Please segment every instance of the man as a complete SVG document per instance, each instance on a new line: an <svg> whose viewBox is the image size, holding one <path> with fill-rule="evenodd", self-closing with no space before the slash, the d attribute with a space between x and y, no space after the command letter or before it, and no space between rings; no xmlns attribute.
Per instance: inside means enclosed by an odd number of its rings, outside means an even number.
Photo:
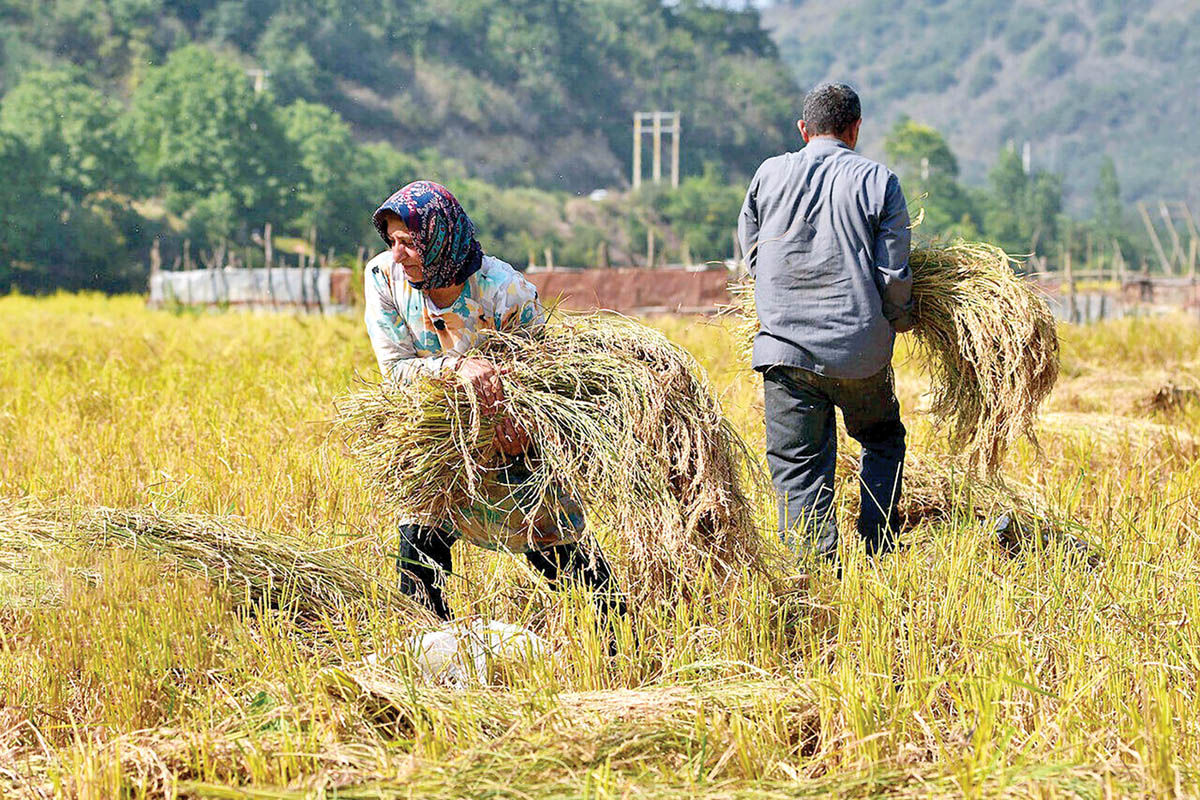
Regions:
<svg viewBox="0 0 1200 800"><path fill-rule="evenodd" d="M859 96L847 85L822 84L808 94L798 126L806 145L803 150L770 158L760 166L749 187L739 222L740 241L752 276L760 328L753 345L753 367L763 373L768 461L779 499L779 530L786 543L800 540L832 561L837 559L838 534L833 507L837 441L834 408L841 408L848 433L862 444L860 534L870 555L895 549L905 441L890 365L895 333L911 330L911 276L908 264L910 236L906 202L897 177L885 167L854 152L862 122Z"/></svg>

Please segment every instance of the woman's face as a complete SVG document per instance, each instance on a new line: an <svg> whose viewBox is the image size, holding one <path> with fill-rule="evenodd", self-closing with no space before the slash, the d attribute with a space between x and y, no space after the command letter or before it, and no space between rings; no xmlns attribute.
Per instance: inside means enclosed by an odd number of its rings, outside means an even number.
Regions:
<svg viewBox="0 0 1200 800"><path fill-rule="evenodd" d="M387 234L391 245L390 249L394 262L401 265L407 280L414 283L419 283L424 279L423 270L423 260L415 245L412 233L398 216L389 215L387 219Z"/></svg>

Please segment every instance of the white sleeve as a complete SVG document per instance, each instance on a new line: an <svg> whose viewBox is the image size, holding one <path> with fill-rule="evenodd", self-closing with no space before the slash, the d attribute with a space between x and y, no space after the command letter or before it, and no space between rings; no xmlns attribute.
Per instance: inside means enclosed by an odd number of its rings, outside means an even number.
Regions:
<svg viewBox="0 0 1200 800"><path fill-rule="evenodd" d="M364 319L372 346L381 371L384 376L398 382L406 383L427 375L436 375L454 368L458 361L456 356L441 356L419 357L408 327L399 319L399 312L382 266L372 263L366 267L364 288L365 308Z"/></svg>

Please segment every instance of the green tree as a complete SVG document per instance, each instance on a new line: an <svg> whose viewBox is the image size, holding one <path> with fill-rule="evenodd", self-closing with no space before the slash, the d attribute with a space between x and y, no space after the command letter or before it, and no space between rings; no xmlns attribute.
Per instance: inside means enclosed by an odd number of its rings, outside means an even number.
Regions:
<svg viewBox="0 0 1200 800"><path fill-rule="evenodd" d="M744 189L726 179L714 163L706 164L702 175L690 177L682 181L678 189L659 192L653 199L653 207L667 224L686 242L694 260L721 260L732 256L732 234L745 194Z"/></svg>
<svg viewBox="0 0 1200 800"><path fill-rule="evenodd" d="M934 128L903 117L896 122L885 141L884 145L887 156L894 169L905 177L938 174L953 178L958 176L959 169L957 160L943 136Z"/></svg>
<svg viewBox="0 0 1200 800"><path fill-rule="evenodd" d="M134 172L130 169L131 152L116 128L120 109L116 103L86 84L83 73L76 68L29 72L5 97L0 113L0 129L13 134L46 159L48 169L59 187L77 202L97 191L132 193Z"/></svg>
<svg viewBox="0 0 1200 800"><path fill-rule="evenodd" d="M123 291L139 286L142 273L131 252L142 245L143 220L123 201L111 196L91 198L85 203L76 202L61 188L62 178L51 169L47 156L11 133L0 131L0 217L4 224L0 226L0 292L16 287L26 291L44 291L59 288Z"/></svg>
<svg viewBox="0 0 1200 800"><path fill-rule="evenodd" d="M946 236L972 237L978 234L979 215L971 196L957 181L959 168L957 160L945 139L936 129L902 117L891 130L884 144L889 163L900 177L914 216L921 215L923 233Z"/></svg>
<svg viewBox="0 0 1200 800"><path fill-rule="evenodd" d="M1021 157L1014 148L1005 148L989 174L990 189L986 196L986 211L984 217L984 229L987 237L1014 253L1031 253L1041 255L1052 252L1058 241L1059 217L1062 210L1062 185L1061 176L1038 170L1026 174Z"/></svg>
<svg viewBox="0 0 1200 800"><path fill-rule="evenodd" d="M342 250L352 250L361 240L362 220L372 200L359 174L359 156L349 128L339 115L326 107L305 101L297 101L282 110L282 125L293 148L299 155L300 174L296 185L299 210L298 224L302 230L317 229L322 244Z"/></svg>
<svg viewBox="0 0 1200 800"><path fill-rule="evenodd" d="M164 194L169 210L186 217L193 206L214 196L226 195L230 202L218 204L228 214L211 214L210 234L216 236L223 230L255 229L270 221L282 223L295 217L295 191L299 176L297 151L284 131L271 94L256 92L240 68L195 45L175 50L163 66L151 69L133 95L127 122L139 165L157 190Z"/></svg>
<svg viewBox="0 0 1200 800"><path fill-rule="evenodd" d="M1118 178L1114 161L1111 157L1106 155L1101 164L1098 181L1094 194L1093 219L1097 229L1102 235L1117 236L1123 228L1123 209Z"/></svg>
<svg viewBox="0 0 1200 800"><path fill-rule="evenodd" d="M40 153L30 149L18 136L0 130L0 219L4 220L0 228L0 292L5 292L16 286L27 289L36 265L44 251L42 232L57 213L58 206L51 193L46 190L48 167Z"/></svg>
<svg viewBox="0 0 1200 800"><path fill-rule="evenodd" d="M308 28L305 18L285 11L272 17L256 48L258 58L264 67L270 71L273 90L286 101L296 98L316 99L323 94L325 87L325 77L304 39Z"/></svg>

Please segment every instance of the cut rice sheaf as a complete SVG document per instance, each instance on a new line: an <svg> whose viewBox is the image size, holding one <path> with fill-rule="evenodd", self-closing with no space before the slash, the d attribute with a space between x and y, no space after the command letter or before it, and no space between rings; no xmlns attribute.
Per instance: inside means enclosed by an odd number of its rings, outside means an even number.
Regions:
<svg viewBox="0 0 1200 800"><path fill-rule="evenodd" d="M622 552L638 567L627 588L636 595L665 597L710 571L720 578L765 568L765 540L755 525L757 493L767 487L761 465L725 417L703 371L691 355L658 332L629 318L608 314L557 316L535 336L486 331L473 355L489 359L503 369L504 413L529 432L536 456L528 460L533 476L522 489L536 508L566 494L578 499L591 521L620 538ZM482 414L473 391L451 373L404 384L383 381L338 402L338 424L371 483L402 513L453 525L493 503L499 455L493 442L499 416Z"/></svg>

